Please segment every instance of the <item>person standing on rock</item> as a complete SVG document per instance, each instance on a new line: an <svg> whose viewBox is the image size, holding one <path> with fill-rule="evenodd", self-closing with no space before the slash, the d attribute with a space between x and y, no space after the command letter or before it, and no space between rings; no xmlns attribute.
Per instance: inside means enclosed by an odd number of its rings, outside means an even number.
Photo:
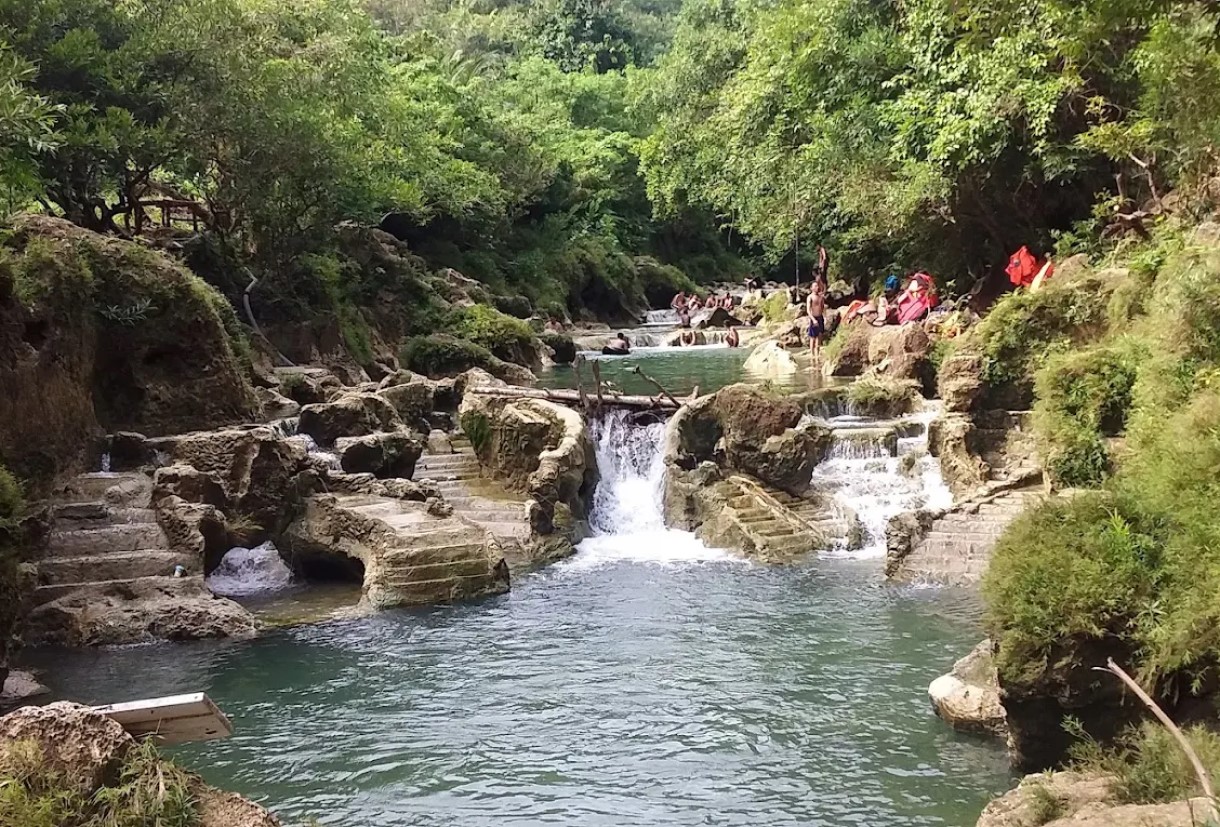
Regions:
<svg viewBox="0 0 1220 827"><path fill-rule="evenodd" d="M806 314L809 319L808 333L810 342L810 350L812 358L816 361L820 360L821 340L825 330L825 285L819 280L814 282L806 301Z"/></svg>
<svg viewBox="0 0 1220 827"><path fill-rule="evenodd" d="M730 325L726 338L726 344L731 348L737 348L741 342L736 327Z"/></svg>

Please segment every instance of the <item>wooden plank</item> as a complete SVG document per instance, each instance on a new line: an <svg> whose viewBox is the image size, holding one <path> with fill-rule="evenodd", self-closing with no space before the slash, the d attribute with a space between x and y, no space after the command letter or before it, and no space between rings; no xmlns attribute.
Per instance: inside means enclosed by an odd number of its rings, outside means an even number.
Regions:
<svg viewBox="0 0 1220 827"><path fill-rule="evenodd" d="M156 737L159 743L168 745L225 738L233 734L232 723L204 693L188 694L95 707L94 709L119 723L134 737Z"/></svg>

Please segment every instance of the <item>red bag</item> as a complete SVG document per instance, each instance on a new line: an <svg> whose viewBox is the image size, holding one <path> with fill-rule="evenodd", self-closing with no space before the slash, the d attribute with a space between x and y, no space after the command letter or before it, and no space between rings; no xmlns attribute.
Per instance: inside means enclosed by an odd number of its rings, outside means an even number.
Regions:
<svg viewBox="0 0 1220 827"><path fill-rule="evenodd" d="M1012 284L1017 287L1030 286L1040 269L1037 259L1033 256L1027 246L1022 246L1011 258L1005 270L1009 277Z"/></svg>

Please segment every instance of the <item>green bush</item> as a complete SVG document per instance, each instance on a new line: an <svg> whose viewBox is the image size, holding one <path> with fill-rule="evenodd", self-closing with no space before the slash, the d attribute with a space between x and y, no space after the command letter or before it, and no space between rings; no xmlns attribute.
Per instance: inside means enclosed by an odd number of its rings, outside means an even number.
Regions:
<svg viewBox="0 0 1220 827"><path fill-rule="evenodd" d="M795 313L790 307L787 291L782 289L774 292L761 303L761 311L765 320L770 323L774 323L795 317Z"/></svg>
<svg viewBox="0 0 1220 827"><path fill-rule="evenodd" d="M917 386L911 382L879 377L867 377L855 381L847 387L846 396L852 408L858 415L882 418L896 417L911 412L919 396Z"/></svg>
<svg viewBox="0 0 1220 827"><path fill-rule="evenodd" d="M492 372L498 361L489 350L475 343L444 334L433 335L409 338L401 352L400 359L408 369L431 377L456 375L476 367Z"/></svg>
<svg viewBox="0 0 1220 827"><path fill-rule="evenodd" d="M1125 427L1140 358L1137 347L1121 343L1056 354L1049 357L1035 377L1035 425L1044 459L1053 478L1061 484L1071 486L1088 486L1100 484L1112 467L1103 437L1119 435Z"/></svg>
<svg viewBox="0 0 1220 827"><path fill-rule="evenodd" d="M507 315L489 306L476 304L468 307L458 309L453 312L450 327L454 334L484 348L502 360L528 366L536 363L538 356L537 338L527 323Z"/></svg>
<svg viewBox="0 0 1220 827"><path fill-rule="evenodd" d="M1115 793L1120 802L1135 804L1166 803L1202 795L1197 778L1188 758L1171 734L1157 723L1148 722L1127 731L1112 748L1106 748L1087 738L1080 740L1072 751L1072 768L1085 772L1113 776ZM1196 724L1183 731L1209 775L1215 779L1220 772L1220 735Z"/></svg>

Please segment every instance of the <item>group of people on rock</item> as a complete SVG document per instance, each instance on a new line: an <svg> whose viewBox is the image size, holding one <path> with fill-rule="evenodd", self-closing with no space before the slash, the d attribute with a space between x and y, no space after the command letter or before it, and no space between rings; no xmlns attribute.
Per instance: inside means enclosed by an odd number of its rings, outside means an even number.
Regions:
<svg viewBox="0 0 1220 827"><path fill-rule="evenodd" d="M671 302L671 309L679 312L686 311L692 313L701 310L711 310L720 308L730 311L735 307L736 301L730 293L726 292L720 296L709 295L705 300L701 300L696 294L687 295L684 291L680 291Z"/></svg>
<svg viewBox="0 0 1220 827"><path fill-rule="evenodd" d="M874 299L857 300L850 304L843 318L846 324L860 319L877 326L904 324L925 318L937 303L937 297L935 283L931 275L923 271L918 271L911 276L906 288L902 288L902 279L895 273L886 278L883 291Z"/></svg>

